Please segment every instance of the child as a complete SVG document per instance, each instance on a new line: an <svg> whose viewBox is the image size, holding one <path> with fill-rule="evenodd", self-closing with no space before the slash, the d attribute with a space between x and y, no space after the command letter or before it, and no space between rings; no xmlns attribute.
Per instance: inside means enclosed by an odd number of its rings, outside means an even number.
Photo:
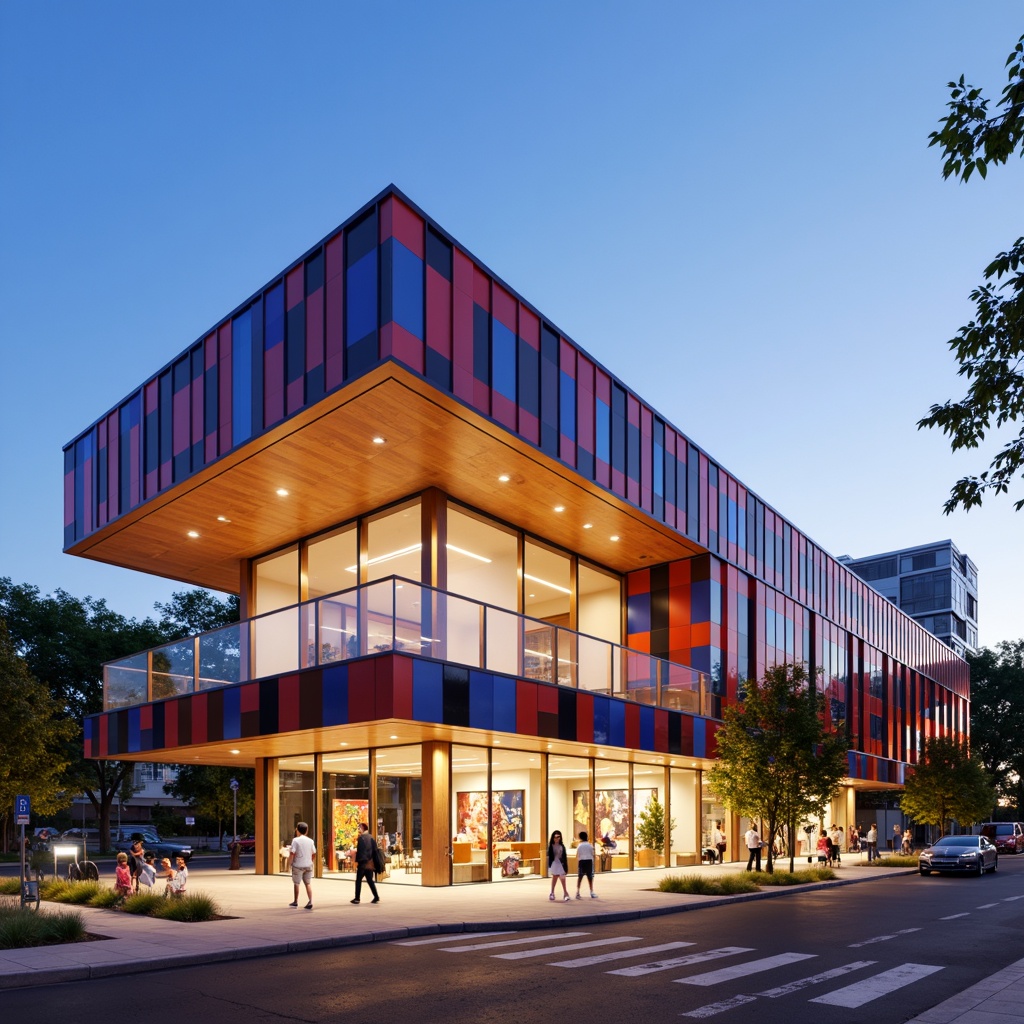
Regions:
<svg viewBox="0 0 1024 1024"><path fill-rule="evenodd" d="M140 886L151 892L156 880L156 870L153 854L146 854L144 863L138 875L138 882Z"/></svg>
<svg viewBox="0 0 1024 1024"><path fill-rule="evenodd" d="M115 891L123 898L132 894L132 882L130 870L128 866L128 859L127 854L120 851L117 855L117 862L115 872Z"/></svg>
<svg viewBox="0 0 1024 1024"><path fill-rule="evenodd" d="M174 872L172 868L170 860L164 857L161 861L161 868L160 875L166 879L164 890L164 896L169 897L172 893L172 883L174 876Z"/></svg>
<svg viewBox="0 0 1024 1024"><path fill-rule="evenodd" d="M186 892L188 873L185 859L180 856L176 858L177 867L173 873L171 883L170 882L172 896L176 898L181 898L185 896Z"/></svg>
<svg viewBox="0 0 1024 1024"><path fill-rule="evenodd" d="M584 878L588 881L591 898L598 898L593 888L595 851L593 845L588 840L588 835L587 831L580 831L580 840L576 851L578 872L576 896L577 900L581 899L581 885Z"/></svg>

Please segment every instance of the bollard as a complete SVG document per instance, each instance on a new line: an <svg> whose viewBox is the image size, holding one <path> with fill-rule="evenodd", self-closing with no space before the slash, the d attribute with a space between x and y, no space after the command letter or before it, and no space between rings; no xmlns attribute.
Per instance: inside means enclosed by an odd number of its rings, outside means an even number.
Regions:
<svg viewBox="0 0 1024 1024"><path fill-rule="evenodd" d="M229 870L240 870L240 860L241 844L237 840L232 842L229 846L230 859Z"/></svg>

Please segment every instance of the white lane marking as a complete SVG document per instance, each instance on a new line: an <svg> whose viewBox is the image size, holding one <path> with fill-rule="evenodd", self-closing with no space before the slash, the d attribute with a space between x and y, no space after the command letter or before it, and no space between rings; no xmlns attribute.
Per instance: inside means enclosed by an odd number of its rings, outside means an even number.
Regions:
<svg viewBox="0 0 1024 1024"><path fill-rule="evenodd" d="M906 963L890 970L816 998L809 1002L852 1008L856 1008L924 978L943 969L939 966Z"/></svg>
<svg viewBox="0 0 1024 1024"><path fill-rule="evenodd" d="M756 996L739 995L730 999L707 1005L680 1015L680 1016L700 1019L710 1017L745 1004L756 1001Z"/></svg>
<svg viewBox="0 0 1024 1024"><path fill-rule="evenodd" d="M899 930L901 931L874 937L857 943L850 944L848 948L858 948L874 943L886 941L921 930L922 929L918 927Z"/></svg>
<svg viewBox="0 0 1024 1024"><path fill-rule="evenodd" d="M970 916L970 912L965 912L940 918L940 920L946 921L953 920L965 917Z"/></svg>
<svg viewBox="0 0 1024 1024"><path fill-rule="evenodd" d="M978 906L976 909L989 909L998 906L998 902Z"/></svg>
<svg viewBox="0 0 1024 1024"><path fill-rule="evenodd" d="M1024 895L1019 895L1015 896L1004 898L1004 902L1016 901L1017 900L1024 899Z"/></svg>
<svg viewBox="0 0 1024 1024"><path fill-rule="evenodd" d="M786 953L777 955L683 978L673 979L675 983L701 986L705 987L773 969L804 960L814 958L817 954Z"/></svg>
<svg viewBox="0 0 1024 1024"><path fill-rule="evenodd" d="M824 982L862 968L873 965L877 961L868 960L864 961L855 961L837 968L828 970L784 985L757 993L760 996L770 998L778 998L817 984Z"/></svg>
<svg viewBox="0 0 1024 1024"><path fill-rule="evenodd" d="M634 977L694 964L742 953L753 952L753 948L741 947L723 947L716 949L684 956L606 972L611 975Z"/></svg>
<svg viewBox="0 0 1024 1024"><path fill-rule="evenodd" d="M549 944L541 948L500 954L492 954L493 958L513 960L552 955L555 952L592 948L618 943L636 941L642 941L641 937L633 936L621 936L583 942L560 945L554 950Z"/></svg>
<svg viewBox="0 0 1024 1024"><path fill-rule="evenodd" d="M404 946L412 946L457 941L467 939L476 939L484 937L515 934L515 931L485 931L466 933L457 935L449 934L420 939L395 941L390 944Z"/></svg>
<svg viewBox="0 0 1024 1024"><path fill-rule="evenodd" d="M595 955L551 963L547 966L567 968L573 968L584 967L613 960L652 954L694 945L692 942L676 941L662 944L625 950L618 950Z"/></svg>
<svg viewBox="0 0 1024 1024"><path fill-rule="evenodd" d="M467 945L448 947L442 947L441 951L450 952L457 952L472 951L533 943L547 940L555 943L561 939L591 934L589 932L575 931L570 931L553 936L541 937L535 935L530 937L510 940L503 940Z"/></svg>

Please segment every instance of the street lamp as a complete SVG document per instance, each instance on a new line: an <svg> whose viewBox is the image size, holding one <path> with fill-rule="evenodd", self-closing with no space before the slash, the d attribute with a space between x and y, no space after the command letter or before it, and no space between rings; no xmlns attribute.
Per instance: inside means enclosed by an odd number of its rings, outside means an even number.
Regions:
<svg viewBox="0 0 1024 1024"><path fill-rule="evenodd" d="M236 843L238 838L237 825L237 794L239 787L239 781L235 778L230 779L230 787L233 793L234 812L233 825L233 839Z"/></svg>

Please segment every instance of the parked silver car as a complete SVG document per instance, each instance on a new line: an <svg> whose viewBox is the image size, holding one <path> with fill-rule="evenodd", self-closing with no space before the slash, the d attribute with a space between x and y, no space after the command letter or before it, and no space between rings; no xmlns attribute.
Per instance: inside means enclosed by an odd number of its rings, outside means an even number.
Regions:
<svg viewBox="0 0 1024 1024"><path fill-rule="evenodd" d="M989 871L997 871L998 853L996 847L983 835L950 835L943 837L920 853L919 858L919 870L922 875L929 875L931 871L957 873L971 873L980 876Z"/></svg>

